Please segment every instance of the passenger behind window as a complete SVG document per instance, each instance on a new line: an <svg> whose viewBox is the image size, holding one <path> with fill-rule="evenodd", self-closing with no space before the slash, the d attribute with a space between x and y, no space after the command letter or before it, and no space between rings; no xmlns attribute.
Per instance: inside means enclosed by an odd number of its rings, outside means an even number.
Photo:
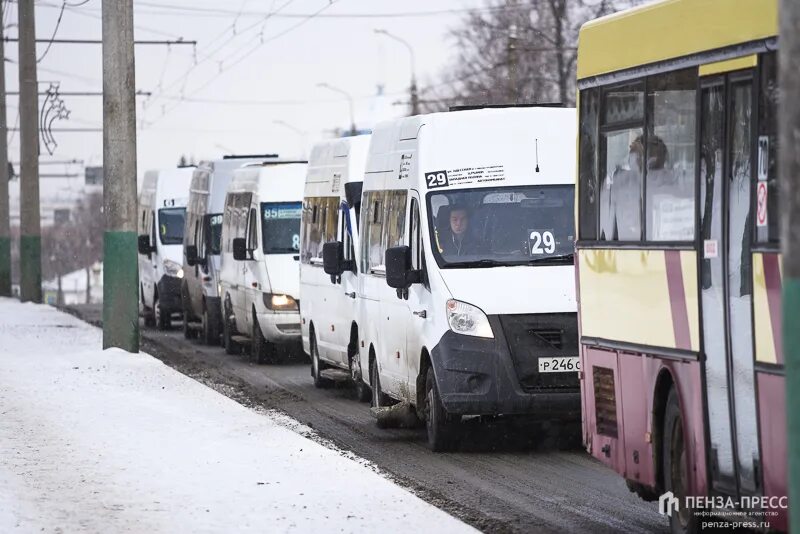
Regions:
<svg viewBox="0 0 800 534"><path fill-rule="evenodd" d="M641 204L641 194L642 172L644 157L644 148L641 136L638 136L629 146L627 167L617 166L611 180L611 191L610 200L613 204L610 212L614 215L612 240L629 241L639 241L641 237L641 214L638 208Z"/></svg>

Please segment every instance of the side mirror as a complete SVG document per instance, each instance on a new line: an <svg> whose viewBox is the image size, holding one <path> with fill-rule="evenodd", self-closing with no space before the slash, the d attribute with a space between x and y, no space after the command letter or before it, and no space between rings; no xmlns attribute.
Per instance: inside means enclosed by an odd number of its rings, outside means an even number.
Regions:
<svg viewBox="0 0 800 534"><path fill-rule="evenodd" d="M246 238L234 238L232 244L233 252L233 257L235 261L240 261L248 260Z"/></svg>
<svg viewBox="0 0 800 534"><path fill-rule="evenodd" d="M199 263L198 258L198 251L196 245L187 245L185 248L185 252L186 260L187 264L192 267Z"/></svg>
<svg viewBox="0 0 800 534"><path fill-rule="evenodd" d="M150 240L148 235L138 235L138 253L145 255L149 255L153 250L150 244Z"/></svg>
<svg viewBox="0 0 800 534"><path fill-rule="evenodd" d="M323 244L323 267L326 274L333 276L340 276L344 271L344 247L342 242L337 241Z"/></svg>
<svg viewBox="0 0 800 534"><path fill-rule="evenodd" d="M387 284L391 287L397 289L406 289L411 285L415 283L419 283L421 278L419 271L412 270L411 261L411 249L407 246L400 246L387 249L385 254L386 276Z"/></svg>

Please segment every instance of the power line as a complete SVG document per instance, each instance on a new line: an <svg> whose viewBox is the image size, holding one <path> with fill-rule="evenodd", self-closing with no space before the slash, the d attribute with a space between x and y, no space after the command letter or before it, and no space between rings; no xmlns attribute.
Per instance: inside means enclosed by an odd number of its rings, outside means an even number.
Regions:
<svg viewBox="0 0 800 534"><path fill-rule="evenodd" d="M35 39L36 44L48 43L47 52L54 43L61 44L79 44L83 45L90 44L102 44L102 39L81 39L72 38L68 39ZM140 45L165 45L169 46L174 45L197 45L197 41L191 40L183 40L182 38L175 40L136 40L133 44ZM19 42L19 37L5 37L4 42ZM43 56L38 61L43 60Z"/></svg>
<svg viewBox="0 0 800 534"><path fill-rule="evenodd" d="M53 33L47 45L47 47L41 56L37 59L37 63L39 63L45 58L49 51L53 43L56 36L61 23L66 5L66 1L63 1ZM6 42L9 42L8 38L6 38Z"/></svg>

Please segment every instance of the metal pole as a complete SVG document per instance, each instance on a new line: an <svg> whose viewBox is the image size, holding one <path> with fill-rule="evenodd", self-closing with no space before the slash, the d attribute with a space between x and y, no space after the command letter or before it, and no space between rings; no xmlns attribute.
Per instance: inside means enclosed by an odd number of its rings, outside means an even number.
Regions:
<svg viewBox="0 0 800 534"><path fill-rule="evenodd" d="M796 328L800 313L800 153L797 149L797 140L800 136L800 34L800 5L794 0L782 0L780 13L779 60L779 149L779 177L781 184L781 233L783 272L783 324L787 423L790 515L789 531L800 532L800 453L800 410L795 409L800 405L800 329Z"/></svg>
<svg viewBox="0 0 800 534"><path fill-rule="evenodd" d="M349 106L349 110L351 123L350 134L352 135L356 135L357 129L355 122L354 115L354 102L352 96L348 92L336 87L332 86L327 83L319 83L318 86L319 87L325 88L343 95L347 98Z"/></svg>
<svg viewBox="0 0 800 534"><path fill-rule="evenodd" d="M18 8L20 40L19 44L20 126L20 149L21 157L20 180L20 297L22 301L42 302L41 274L41 233L38 162L39 153L37 64L35 38L35 13L33 0L19 0Z"/></svg>
<svg viewBox="0 0 800 534"><path fill-rule="evenodd" d="M411 44L404 39L384 29L375 29L374 33L384 35L402 44L406 47L410 54L411 70L410 100L411 104L411 115L417 115L420 113L418 91L416 76L416 68L415 53Z"/></svg>
<svg viewBox="0 0 800 534"><path fill-rule="evenodd" d="M8 161L6 105L5 74L5 61L0 61L0 296L8 297L12 295L11 284L11 248L10 221ZM0 58L4 58L4 43L0 40ZM3 5L0 5L0 20L4 20ZM3 25L0 23L0 37L3 35Z"/></svg>
<svg viewBox="0 0 800 534"><path fill-rule="evenodd" d="M118 347L131 352L139 352L137 221L135 79L133 29L133 0L102 0L103 76L103 116L104 208L105 222L104 245L103 330L103 348Z"/></svg>

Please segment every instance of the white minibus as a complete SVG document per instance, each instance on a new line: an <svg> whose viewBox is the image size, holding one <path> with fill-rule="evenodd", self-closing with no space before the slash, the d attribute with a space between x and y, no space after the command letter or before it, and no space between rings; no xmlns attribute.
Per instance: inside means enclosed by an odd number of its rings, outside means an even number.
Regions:
<svg viewBox="0 0 800 534"><path fill-rule="evenodd" d="M407 403L426 424L429 446L434 450L447 450L455 445L462 416L522 415L576 421L580 418L580 403L574 261L574 201L576 121L574 109L547 107L515 107L463 110L404 118L380 124L372 134L362 195L359 270L357 296L361 372L371 387L373 406L380 407L395 401ZM334 274L343 270L332 256L325 268Z"/></svg>
<svg viewBox="0 0 800 534"><path fill-rule="evenodd" d="M236 170L227 191L223 215L221 242L220 294L223 320L223 341L227 353L234 354L240 351L243 345L249 345L252 357L259 363L276 360L279 348L300 351L299 277L300 225L304 181L307 166L305 161L274 160L246 166Z"/></svg>
<svg viewBox="0 0 800 534"><path fill-rule="evenodd" d="M204 343L214 345L219 343L222 327L218 289L219 278L221 231L226 190L233 177L233 172L244 165L276 158L278 155L228 155L218 160L201 162L193 173L186 215L184 234L184 256L183 265L184 275L182 289L184 335L188 338L199 336Z"/></svg>
<svg viewBox="0 0 800 534"><path fill-rule="evenodd" d="M138 253L140 288L140 311L147 327L156 325L161 330L171 327L171 315L182 312L181 297L181 280L184 274L182 260L184 220L193 168L186 167L174 169L146 171L139 196L137 224L138 228Z"/></svg>
<svg viewBox="0 0 800 534"><path fill-rule="evenodd" d="M301 232L300 296L303 349L311 358L311 374L317 387L328 385L330 374L327 369L346 371L356 384L358 397L366 401L369 397L369 389L361 379L358 361L358 327L355 314L356 306L359 211L363 178L369 141L369 134L324 141L314 146L311 152L305 186ZM342 244L338 252L347 266L331 284L331 276L323 271L323 246L331 241Z"/></svg>

